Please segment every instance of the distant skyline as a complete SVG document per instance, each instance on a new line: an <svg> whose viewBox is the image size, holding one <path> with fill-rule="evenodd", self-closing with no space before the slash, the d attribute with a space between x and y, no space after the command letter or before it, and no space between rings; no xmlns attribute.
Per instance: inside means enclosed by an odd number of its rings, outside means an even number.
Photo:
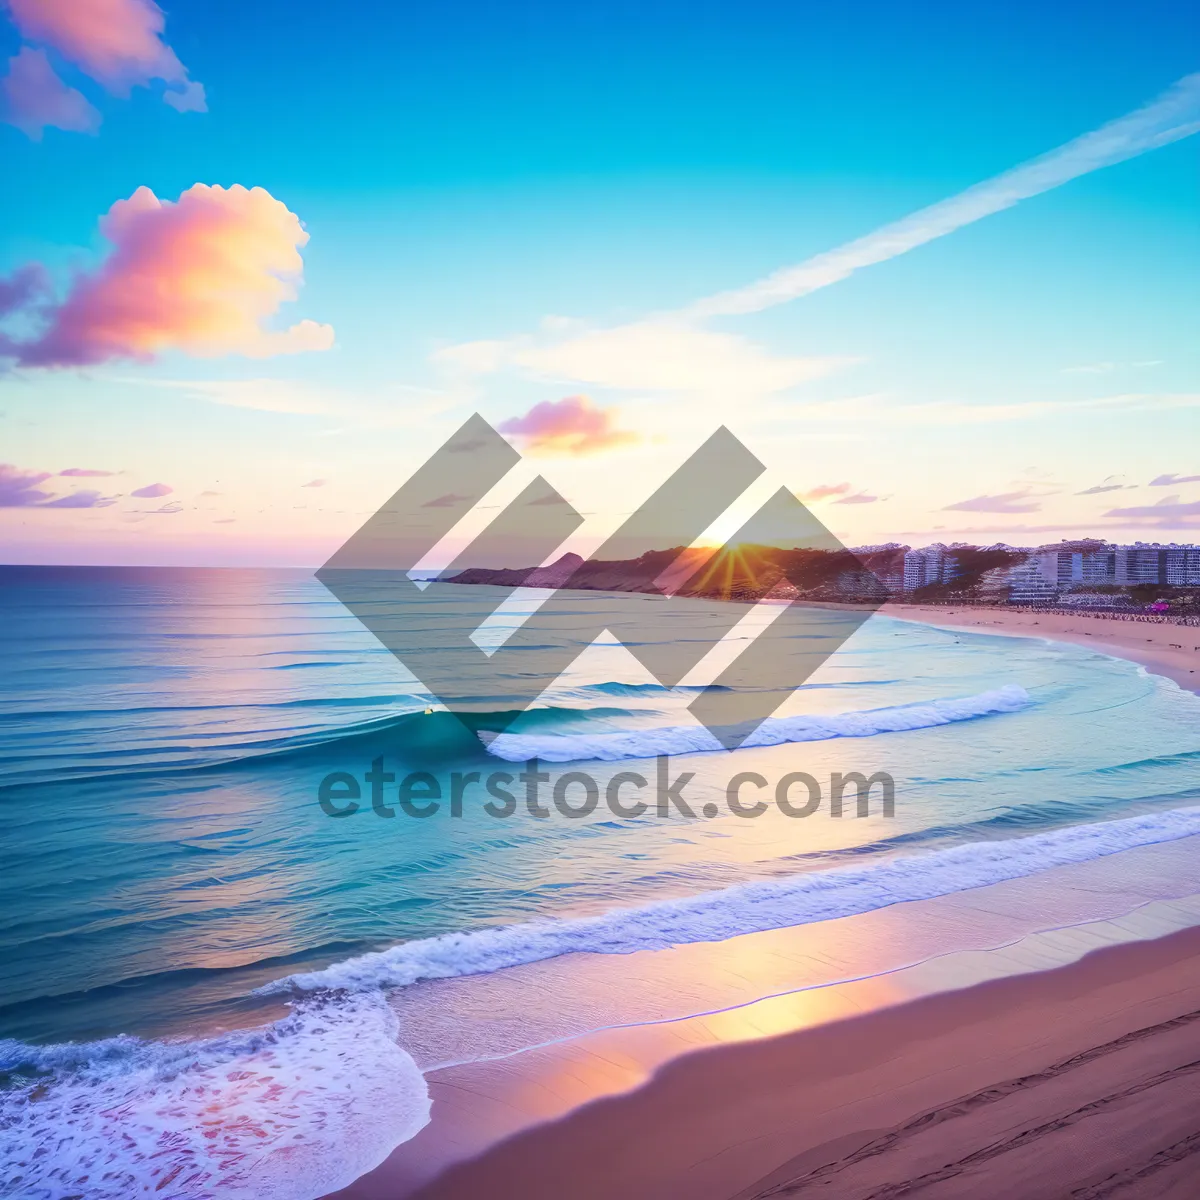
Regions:
<svg viewBox="0 0 1200 1200"><path fill-rule="evenodd" d="M1200 541L1200 352L1198 342L1200 79L1194 10L1181 4L918 6L806 12L786 3L615 5L580 12L542 3L437 9L367 3L336 15L266 0L248 10L220 0L156 6L148 0L10 0L0 10L0 149L9 182L0 204L0 562L318 565L471 413L478 411L527 455L474 520L478 524L540 471L587 519L567 549L592 547L718 425L727 424L769 468L726 523L782 485L796 492L846 545L951 541L1029 545L1088 534L1116 541Z"/></svg>

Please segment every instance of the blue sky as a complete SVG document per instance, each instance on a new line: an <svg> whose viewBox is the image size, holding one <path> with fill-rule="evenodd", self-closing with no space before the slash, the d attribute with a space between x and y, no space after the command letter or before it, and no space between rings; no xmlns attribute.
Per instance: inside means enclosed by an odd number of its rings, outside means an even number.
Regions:
<svg viewBox="0 0 1200 1200"><path fill-rule="evenodd" d="M332 348L266 358L166 342L142 360L115 353L85 364L11 366L0 378L0 461L49 478L37 488L70 496L56 472L72 466L100 469L104 505L50 511L26 502L0 509L0 559L318 563L472 410L498 422L580 393L642 441L589 455L545 452L535 466L599 523L634 505L692 444L725 420L794 491L846 484L818 509L831 528L853 542L950 538L1036 542L1085 529L1118 539L1196 537L1200 484L1147 488L1162 473L1199 474L1197 138L1186 138L1074 180L825 288L761 312L706 321L705 331L738 342L722 385L630 366L593 371L545 347L670 311L832 249L1124 116L1198 69L1196 12L1188 5L803 6L779 3L548 5L317 5L172 3L162 36L206 94L208 111L174 111L154 78L116 95L49 44L49 62L104 118L95 134L47 128L41 141L0 125L0 148L10 185L0 197L0 276L36 260L51 269L59 302L71 292L71 269L100 270L111 250L98 221L141 186L172 203L196 183L262 188L304 224L303 282L266 322L279 330L304 317L334 330ZM826 364L788 387L752 382L778 360ZM43 43L0 21L0 54ZM173 489L154 512L132 492L157 481ZM1175 495L1169 514L1105 517L1115 509L1146 508ZM7 328L26 338L41 317L16 315ZM479 345L504 361L480 369Z"/></svg>

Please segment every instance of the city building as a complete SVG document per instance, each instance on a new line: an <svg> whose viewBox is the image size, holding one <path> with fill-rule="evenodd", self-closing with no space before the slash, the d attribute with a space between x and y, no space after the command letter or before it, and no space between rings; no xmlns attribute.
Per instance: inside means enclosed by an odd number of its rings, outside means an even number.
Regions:
<svg viewBox="0 0 1200 1200"><path fill-rule="evenodd" d="M1163 550L1165 583L1177 587L1200 585L1200 546L1190 545L1170 545Z"/></svg>
<svg viewBox="0 0 1200 1200"><path fill-rule="evenodd" d="M904 575L902 571L883 571L876 573L877 578L889 596L894 596L904 592Z"/></svg>
<svg viewBox="0 0 1200 1200"><path fill-rule="evenodd" d="M959 573L955 555L944 544L936 543L921 550L910 550L904 555L903 576L903 590L908 593L932 584L951 582Z"/></svg>
<svg viewBox="0 0 1200 1200"><path fill-rule="evenodd" d="M1009 603L1033 605L1054 603L1058 596L1058 587L1046 578L1041 560L1038 556L1032 556L1023 562L1005 570L1005 582L1007 586L1007 598Z"/></svg>
<svg viewBox="0 0 1200 1200"><path fill-rule="evenodd" d="M1154 544L1137 543L1130 546L1118 547L1116 553L1116 584L1129 586L1166 583L1166 551L1164 547Z"/></svg>
<svg viewBox="0 0 1200 1200"><path fill-rule="evenodd" d="M1061 593L1081 585L1098 585L1117 583L1117 547L1102 540L1085 539L1040 547L1036 556L1043 578Z"/></svg>

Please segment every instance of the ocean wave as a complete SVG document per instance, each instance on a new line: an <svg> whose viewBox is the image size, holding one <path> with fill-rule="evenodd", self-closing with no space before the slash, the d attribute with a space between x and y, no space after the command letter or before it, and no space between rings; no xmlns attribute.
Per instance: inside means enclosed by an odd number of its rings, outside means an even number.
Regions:
<svg viewBox="0 0 1200 1200"><path fill-rule="evenodd" d="M726 685L677 685L674 689L661 684L648 682L626 683L612 681L602 682L582 685L575 690L581 693L596 693L621 696L664 695L675 693L698 693L706 691L728 692L734 690Z"/></svg>
<svg viewBox="0 0 1200 1200"><path fill-rule="evenodd" d="M292 1013L268 1027L189 1042L158 1042L123 1036L92 1043L36 1046L0 1039L0 1130L0 1173L12 1195L28 1200L54 1200L85 1195L90 1200L131 1200L135 1197L169 1196L174 1200L314 1200L344 1187L383 1160L395 1145L412 1137L428 1120L430 1102L425 1080L410 1056L397 1043L397 1020L382 995L299 1002Z"/></svg>
<svg viewBox="0 0 1200 1200"><path fill-rule="evenodd" d="M955 893L1117 853L1127 849L1200 834L1200 806L1054 830L1024 837L960 845L922 854L751 883L583 918L535 921L412 941L313 971L289 975L257 990L262 994L315 992L332 989L356 992L403 987L426 980L485 974L570 953L622 954L701 942L714 942L745 934L845 917L901 903Z"/></svg>
<svg viewBox="0 0 1200 1200"><path fill-rule="evenodd" d="M824 716L804 715L766 719L741 745L745 748L918 730L991 715L1018 711L1031 703L1029 695L1021 686L1012 684L973 696ZM616 732L565 734L527 734L503 733L488 742L488 753L509 761L522 762L535 758L548 762L572 762L590 760L616 761L722 750L722 743L702 725L686 727L663 727Z"/></svg>
<svg viewBox="0 0 1200 1200"><path fill-rule="evenodd" d="M408 710L341 726L314 726L272 737L274 731L250 732L239 738L177 754L172 746L159 744L114 751L104 745L79 749L79 762L64 764L59 756L46 754L44 765L27 754L0 757L0 791L35 785L59 785L66 776L77 786L98 780L114 783L150 778L244 770L268 770L292 762L304 762L339 755L390 753L415 766L482 756L480 734L498 734L518 720L524 728L551 728L633 716L629 708L552 706L500 709L475 712L426 711L426 699L402 696Z"/></svg>

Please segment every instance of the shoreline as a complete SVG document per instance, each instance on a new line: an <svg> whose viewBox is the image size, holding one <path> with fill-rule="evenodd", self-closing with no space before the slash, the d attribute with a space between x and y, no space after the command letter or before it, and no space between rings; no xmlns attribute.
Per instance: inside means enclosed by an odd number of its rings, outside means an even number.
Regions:
<svg viewBox="0 0 1200 1200"><path fill-rule="evenodd" d="M817 1192L844 1200L921 1193L947 1200L967 1194L1061 1200L1064 1195L1190 1198L1200 1166L1200 1044L1200 929L1194 926L1093 949L1065 965L1033 966L1029 957L990 951L964 956L956 969L917 967L903 986L879 979L858 980L810 996L765 998L734 1013L698 1016L668 1026L606 1031L497 1062L470 1064L429 1072L434 1120L380 1167L336 1195L337 1200L558 1200L563 1195L588 1200L759 1200ZM1124 1172L1133 1182L1110 1191L1107 1183ZM1200 916L1196 897L1183 916Z"/></svg>
<svg viewBox="0 0 1200 1200"><path fill-rule="evenodd" d="M751 1184L812 1147L802 1141L811 1132L789 1116L798 1103L820 1116L830 1087L848 1088L857 1105L896 1100L890 1123L1008 1078L992 1072L997 1052L991 1035L976 1037L958 998L998 983L1029 990L1035 1010L1042 978L1084 968L1102 948L1142 955L1182 934L1195 937L1194 1008L1200 1008L1200 837L1194 836L943 897L894 905L853 916L699 944L618 956L571 955L507 972L497 995L504 1011L557 995L590 1005L607 991L620 993L634 1023L596 1028L501 1055L425 1069L432 1105L431 1122L381 1164L335 1195L337 1200L461 1200L486 1193L498 1200L558 1200L552 1186L572 1160L579 1175L569 1194L590 1200L625 1194L632 1200L679 1196L679 1200L731 1200ZM825 1038L841 1039L848 1051L892 1026L899 1011L933 1002L937 1019L916 1021L912 1038L947 1035L947 1049L935 1048L933 1061L972 1067L970 1073L938 1077L929 1095L919 1089L930 1081L911 1054L884 1084L834 1055L819 1078L793 1071L796 1092L765 1113L757 1097L776 1085L760 1078L764 1045L801 1038L801 1058L822 1057ZM1091 1048L1090 1038L1113 1013L1152 1024L1164 989L1156 986L1143 995L1125 996L1112 1012L1075 1007L1055 1021L1070 1043L1044 1035L1041 1018L1033 1017L1025 1041L1047 1044L1048 1061ZM692 994L678 1017L651 1018L644 997L693 993L699 982L707 992ZM699 1098L712 1105L699 1124L688 1116ZM615 1163L603 1145L619 1136L624 1157ZM679 1093L661 1081L701 1074ZM661 1128L669 1133L669 1153L647 1133ZM452 997L447 1019L471 1016ZM716 1152L729 1169L715 1175L709 1158ZM867 1129L879 1129L882 1117L859 1115ZM845 1130L823 1125L831 1139Z"/></svg>
<svg viewBox="0 0 1200 1200"><path fill-rule="evenodd" d="M1043 936L1034 932L996 950L951 950L934 960L817 990L769 996L736 1007L735 1036L721 1034L730 1014L718 1011L656 1025L602 1031L506 1057L431 1070L426 1074L434 1104L432 1123L370 1173L325 1200L556 1200L565 1193L588 1200L758 1200L818 1192L842 1200L910 1194L953 1200L964 1193L1055 1200L1064 1196L1189 1200L1200 1177L1200 1099L1200 895L1173 929L1139 933L1139 912L1097 923L1112 927L1089 944L1084 936L1039 958L1024 946ZM880 609L887 616L954 629L1070 642L1133 662L1192 691L1200 691L1200 631L1182 627L1002 610L906 605Z"/></svg>
<svg viewBox="0 0 1200 1200"><path fill-rule="evenodd" d="M971 632L1046 639L1084 646L1136 663L1152 673L1169 678L1186 690L1200 693L1200 628L1166 623L1124 622L1105 615L1093 616L963 605L913 605L888 603L878 610L881 614L902 620Z"/></svg>

